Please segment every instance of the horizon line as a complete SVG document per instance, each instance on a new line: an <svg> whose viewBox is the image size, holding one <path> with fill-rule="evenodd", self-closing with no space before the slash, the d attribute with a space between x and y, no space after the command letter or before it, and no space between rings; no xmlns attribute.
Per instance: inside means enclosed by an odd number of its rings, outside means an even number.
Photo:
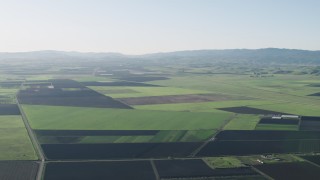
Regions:
<svg viewBox="0 0 320 180"><path fill-rule="evenodd" d="M259 50L270 49L289 50L294 50L311 51L315 52L320 50L307 49L287 48L267 47L263 48L232 48L212 49L192 49L178 50L166 51L162 51L146 53L134 54L118 52L106 51L88 51L68 50L60 50L48 49L40 50L20 51L0 51L0 54L6 54L23 53L27 53L46 52L58 52L77 53L84 53L84 54L88 53L99 54L99 53L104 54L115 54L132 56L147 55L154 54L171 53L178 52L197 51L206 51L215 50L219 51L230 50Z"/></svg>

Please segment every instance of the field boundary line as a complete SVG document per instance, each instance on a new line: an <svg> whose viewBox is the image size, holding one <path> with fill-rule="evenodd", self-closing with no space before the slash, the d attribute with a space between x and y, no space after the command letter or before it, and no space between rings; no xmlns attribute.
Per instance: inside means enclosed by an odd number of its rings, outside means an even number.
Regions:
<svg viewBox="0 0 320 180"><path fill-rule="evenodd" d="M320 167L320 165L313 162L302 157L302 159L306 162L318 167L319 169Z"/></svg>
<svg viewBox="0 0 320 180"><path fill-rule="evenodd" d="M263 176L264 177L269 180L275 180L275 179L264 173L256 168L252 166L251 167L252 169Z"/></svg>
<svg viewBox="0 0 320 180"><path fill-rule="evenodd" d="M212 136L196 149L187 157L195 157L197 153L198 154L209 142L215 141L215 136L222 131L225 126L233 119L238 115L236 114L232 114L231 116L224 120L223 125L222 123L219 129L217 129L217 130Z"/></svg>
<svg viewBox="0 0 320 180"><path fill-rule="evenodd" d="M155 160L150 160L151 165L155 175L156 179L156 180L160 180L160 176L157 169L155 164L154 161Z"/></svg>
<svg viewBox="0 0 320 180"><path fill-rule="evenodd" d="M18 98L16 98L17 104L21 114L22 119L24 123L31 141L40 161L39 166L39 167L36 180L42 180L42 177L44 173L44 169L45 157L43 153L42 149L32 129L24 112L19 102Z"/></svg>

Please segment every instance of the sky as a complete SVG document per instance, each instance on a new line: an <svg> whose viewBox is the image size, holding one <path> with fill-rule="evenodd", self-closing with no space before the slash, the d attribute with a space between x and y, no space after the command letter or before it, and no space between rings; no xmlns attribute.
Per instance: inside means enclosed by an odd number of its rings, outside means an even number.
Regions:
<svg viewBox="0 0 320 180"><path fill-rule="evenodd" d="M128 54L139 54L185 50L210 49L229 49L244 48L253 49L273 47L280 48L315 50L320 50L320 0L314 0L0 0L0 52L13 52L47 50L55 50L89 52L118 52Z"/></svg>

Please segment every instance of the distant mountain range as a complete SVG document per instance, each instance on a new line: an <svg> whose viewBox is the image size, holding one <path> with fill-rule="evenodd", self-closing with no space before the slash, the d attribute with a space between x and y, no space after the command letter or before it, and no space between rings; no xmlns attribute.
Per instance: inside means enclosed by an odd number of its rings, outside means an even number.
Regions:
<svg viewBox="0 0 320 180"><path fill-rule="evenodd" d="M172 61L199 61L204 62L215 61L220 62L243 63L243 62L250 63L286 63L309 64L320 64L320 51L314 51L291 49L287 49L267 48L265 49L239 49L217 50L198 50L182 51L159 53L140 55L126 55L118 53L88 53L76 52L54 51L50 50L44 51L22 52L14 53L0 53L0 60L66 60L70 59L77 60L75 59L88 60L96 60L137 59L142 60L165 61L169 62Z"/></svg>

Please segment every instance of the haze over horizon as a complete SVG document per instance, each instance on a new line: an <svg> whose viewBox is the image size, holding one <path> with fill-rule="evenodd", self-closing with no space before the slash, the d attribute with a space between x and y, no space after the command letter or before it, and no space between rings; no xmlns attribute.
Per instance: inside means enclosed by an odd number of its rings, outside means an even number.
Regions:
<svg viewBox="0 0 320 180"><path fill-rule="evenodd" d="M128 56L139 56L157 54L164 54L180 52L186 52L191 51L189 52L206 51L219 51L238 50L268 50L272 49L285 50L304 51L316 52L320 52L320 50L316 50L298 49L278 48L272 47L268 47L266 48L260 48L252 49L244 48L224 49L194 49L176 50L168 51L156 52L152 52L137 54L129 54L121 52L100 51L82 51L66 50L68 51L60 50L49 49L45 50L40 50L22 51L18 51L4 52L0 52L1 54L6 53L14 54L19 53L32 53L51 52L56 53L54 52L60 53L58 52L65 53L82 53L87 54L85 53L100 54L98 53L105 54L116 54Z"/></svg>
<svg viewBox="0 0 320 180"><path fill-rule="evenodd" d="M39 0L5 0L0 2L0 18L1 22L0 35L0 52L20 52L44 50L74 51L85 52L117 52L125 54L142 54L188 50L211 49L256 49L272 47L279 48L314 50L320 50L320 24L317 19L320 15L320 2L315 0L300 1L296 0L285 0L281 1L271 0L244 0L240 1L232 0L201 0L197 1L187 0L165 0L161 1L149 0L139 0L135 1L125 0L110 1L94 0L90 1L80 0L57 1Z"/></svg>

